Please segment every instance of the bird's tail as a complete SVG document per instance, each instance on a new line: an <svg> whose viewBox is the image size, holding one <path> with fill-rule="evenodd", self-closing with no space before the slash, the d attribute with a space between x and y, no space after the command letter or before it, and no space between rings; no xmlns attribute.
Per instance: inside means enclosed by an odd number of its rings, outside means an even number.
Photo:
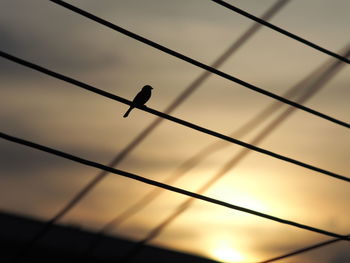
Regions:
<svg viewBox="0 0 350 263"><path fill-rule="evenodd" d="M133 108L134 107L130 107L123 116L124 118L128 117L129 114Z"/></svg>

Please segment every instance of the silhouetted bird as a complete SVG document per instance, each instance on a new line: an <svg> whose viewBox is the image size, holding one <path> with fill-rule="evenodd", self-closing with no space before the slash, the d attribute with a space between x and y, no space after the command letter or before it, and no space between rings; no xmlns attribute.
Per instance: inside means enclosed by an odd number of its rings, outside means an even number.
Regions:
<svg viewBox="0 0 350 263"><path fill-rule="evenodd" d="M150 99L151 95L151 91L153 88L149 85L145 85L142 89L135 97L133 100L133 102L130 107L124 115L123 117L126 118L129 114L134 107L135 109L135 106L139 106L143 105Z"/></svg>

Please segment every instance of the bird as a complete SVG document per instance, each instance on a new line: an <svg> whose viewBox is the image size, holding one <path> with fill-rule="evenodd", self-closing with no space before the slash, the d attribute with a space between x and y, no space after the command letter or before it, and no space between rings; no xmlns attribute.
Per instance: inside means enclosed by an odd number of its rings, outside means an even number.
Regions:
<svg viewBox="0 0 350 263"><path fill-rule="evenodd" d="M129 108L123 116L124 118L128 117L128 116L132 109L136 107L137 106L141 106L143 105L150 99L151 95L151 91L153 88L149 85L145 85L141 90L134 98Z"/></svg>

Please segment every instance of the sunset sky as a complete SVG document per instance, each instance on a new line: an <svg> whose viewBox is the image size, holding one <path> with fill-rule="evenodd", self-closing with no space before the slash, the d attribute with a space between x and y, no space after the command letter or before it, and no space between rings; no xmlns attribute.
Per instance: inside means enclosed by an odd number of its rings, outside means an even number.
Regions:
<svg viewBox="0 0 350 263"><path fill-rule="evenodd" d="M130 100L146 83L153 86L153 94L146 106L162 111L193 81L204 71L76 14L47 0L0 0L0 50L4 51ZM83 90L77 87L0 58L1 101L0 108L1 131L6 133L52 147L87 159L106 164L155 119L154 115L135 109L126 120L122 117L128 106ZM252 152L204 195L279 217L344 235L350 233L350 184L273 158L259 153ZM208 0L93 0L75 1L68 2L116 24L209 65L252 25L252 21ZM200 201L196 201L193 206L172 223L152 244L199 255L226 262L247 263L260 261L331 238ZM2 211L30 216L46 220L52 217L78 190L89 182L99 171L85 166L2 140L0 144L0 207ZM264 89L281 95L325 62L333 60L324 54L267 28L262 28L219 69L225 72ZM345 128L302 111L297 110L258 146L263 148L345 176L350 177L350 132ZM171 115L227 135L236 131L274 101L231 81L213 75ZM218 139L168 121L164 122L134 150L117 168L162 182L189 158ZM350 0L292 0L271 19L272 23L338 53L350 45ZM139 182L110 174L60 222L96 231L154 188ZM110 233L136 240L143 238L150 230L168 216L186 197L165 190L157 200ZM350 66L345 64L332 80L305 105L346 122L350 122ZM195 192L243 147L228 143L226 147L209 156L173 185ZM344 241L282 261L282 263L344 263L350 261L349 243ZM228 1L257 16L262 15L276 0ZM248 143L268 122L240 138Z"/></svg>

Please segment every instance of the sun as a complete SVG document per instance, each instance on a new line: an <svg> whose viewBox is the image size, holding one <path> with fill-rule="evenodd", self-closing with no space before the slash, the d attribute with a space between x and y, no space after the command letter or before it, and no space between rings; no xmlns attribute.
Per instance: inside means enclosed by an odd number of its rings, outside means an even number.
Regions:
<svg viewBox="0 0 350 263"><path fill-rule="evenodd" d="M243 256L241 253L235 250L231 247L227 245L223 245L216 247L212 252L212 256L216 259L223 262L227 263L231 263L238 262L242 261L244 257Z"/></svg>

